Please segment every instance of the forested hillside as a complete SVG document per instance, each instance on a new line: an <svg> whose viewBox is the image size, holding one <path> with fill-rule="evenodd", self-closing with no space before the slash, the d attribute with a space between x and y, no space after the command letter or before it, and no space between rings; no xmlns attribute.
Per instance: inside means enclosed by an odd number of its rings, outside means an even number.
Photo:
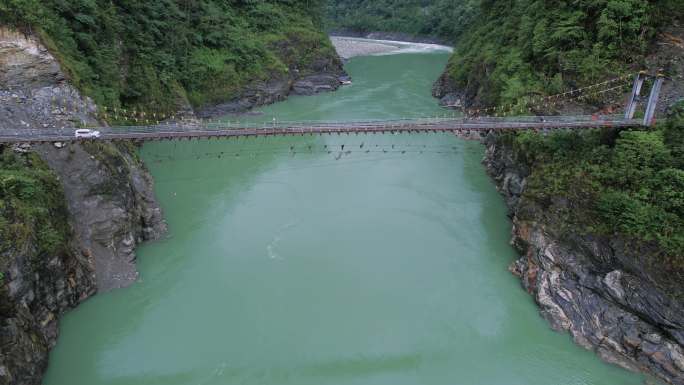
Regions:
<svg viewBox="0 0 684 385"><path fill-rule="evenodd" d="M259 1L235 0L124 0L115 2L95 0L5 0L0 3L0 23L38 34L41 39L57 57L75 85L100 104L111 106L145 106L173 110L185 97L196 107L235 97L249 82L283 76L294 69L305 73L315 58L334 56L334 50L321 30L322 4L315 0Z"/></svg>
<svg viewBox="0 0 684 385"><path fill-rule="evenodd" d="M326 26L329 30L342 32L346 31L362 33L375 32L396 32L418 36L434 37L449 41L454 39L461 34L468 25L469 21L476 15L479 9L479 0L464 0L460 1L446 0L329 0L326 9Z"/></svg>
<svg viewBox="0 0 684 385"><path fill-rule="evenodd" d="M574 2L554 2L543 0L522 0L518 1L482 0L478 15L457 39L456 49L448 67L448 91L458 91L466 106L484 106L518 102L523 96L554 93L606 79L628 70L640 69L644 58L659 30L672 24L684 11L684 2L680 0L598 0Z"/></svg>

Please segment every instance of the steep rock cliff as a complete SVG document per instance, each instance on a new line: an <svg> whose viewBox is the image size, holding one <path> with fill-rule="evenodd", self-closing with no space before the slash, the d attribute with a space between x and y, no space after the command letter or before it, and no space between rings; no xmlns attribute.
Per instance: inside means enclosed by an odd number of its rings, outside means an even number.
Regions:
<svg viewBox="0 0 684 385"><path fill-rule="evenodd" d="M64 311L75 306L96 291L92 260L87 254L81 254L77 244L70 240L69 215L59 181L40 157L30 153L14 154L11 149L4 148L2 152L2 170L0 174L0 195L2 202L0 213L0 234L4 239L0 240L0 384L38 384L47 364L48 350L54 345L58 332L58 318Z"/></svg>
<svg viewBox="0 0 684 385"><path fill-rule="evenodd" d="M166 230L160 210L155 201L150 177L131 146L106 144L57 144L13 146L14 157L24 160L26 168L43 167L55 182L54 193L60 197L46 206L56 219L68 221L66 246L53 254L40 253L31 241L26 248L19 244L4 251L0 285L0 384L40 384L47 365L48 351L56 344L59 316L98 291L105 291L131 284L137 277L134 248L140 241L157 238ZM39 127L71 127L84 122L93 122L95 107L91 100L82 97L68 82L55 58L35 38L5 29L0 29L0 128L15 130ZM55 105L54 99L62 100L62 105ZM43 160L35 160L36 153Z"/></svg>
<svg viewBox="0 0 684 385"><path fill-rule="evenodd" d="M541 314L555 330L567 330L577 344L594 351L604 360L630 370L646 372L672 384L684 385L684 306L680 297L662 289L649 270L639 265L642 255L652 251L633 248L629 239L594 235L584 229L569 228L559 221L556 211L577 204L560 197L545 208L526 198L524 192L531 170L521 161L512 146L499 136L490 133L486 140L485 166L505 199L513 219L512 243L522 256L509 269L521 279L523 287L533 296L540 308Z"/></svg>

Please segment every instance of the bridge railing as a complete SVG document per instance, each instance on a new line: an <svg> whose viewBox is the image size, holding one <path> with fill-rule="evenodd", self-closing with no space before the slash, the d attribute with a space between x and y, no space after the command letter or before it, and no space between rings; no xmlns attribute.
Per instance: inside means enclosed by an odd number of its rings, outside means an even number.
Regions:
<svg viewBox="0 0 684 385"><path fill-rule="evenodd" d="M265 130L270 134L274 132L294 132L298 133L319 132L379 131L408 130L434 130L453 129L464 130L513 129L522 129L527 127L544 128L576 127L588 127L587 122L596 121L597 126L614 125L636 125L636 121L626 120L620 115L578 115L576 116L539 116L432 118L413 118L386 120L341 121L284 121L249 123L237 123L222 121L197 121L167 122L159 125L102 127L94 128L109 138L125 138L129 136L150 138L157 134L177 137L188 136L209 136L218 133L238 135L243 131L249 131L251 135L258 135L258 131ZM0 129L0 138L27 140L37 138L47 141L58 141L72 139L77 128L53 128L45 129L21 128L16 130Z"/></svg>

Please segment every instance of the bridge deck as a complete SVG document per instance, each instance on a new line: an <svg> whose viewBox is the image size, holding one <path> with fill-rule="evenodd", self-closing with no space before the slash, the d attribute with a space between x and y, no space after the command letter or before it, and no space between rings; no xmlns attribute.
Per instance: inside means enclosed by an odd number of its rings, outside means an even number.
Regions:
<svg viewBox="0 0 684 385"><path fill-rule="evenodd" d="M237 127L228 123L190 123L186 124L178 123L144 126L91 128L101 132L100 138L87 139L76 138L74 134L75 128L49 129L32 129L0 130L0 143L20 143L65 142L85 140L135 140L139 141L167 139L245 137L317 134L334 134L407 133L421 133L450 132L456 133L473 132L537 130L542 131L556 129L583 129L607 127L641 127L641 122L637 120L627 120L611 116L577 116L570 119L558 117L522 117L505 119L489 118L475 119L407 120L335 123L316 122L292 124L288 123L266 124L256 127L243 126Z"/></svg>

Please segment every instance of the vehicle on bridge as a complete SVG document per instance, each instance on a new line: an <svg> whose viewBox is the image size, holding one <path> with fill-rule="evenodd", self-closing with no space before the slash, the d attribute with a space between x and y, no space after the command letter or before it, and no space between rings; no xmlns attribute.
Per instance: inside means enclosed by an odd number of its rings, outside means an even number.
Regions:
<svg viewBox="0 0 684 385"><path fill-rule="evenodd" d="M75 137L78 138L99 138L101 134L100 131L87 129L77 129L75 132Z"/></svg>

